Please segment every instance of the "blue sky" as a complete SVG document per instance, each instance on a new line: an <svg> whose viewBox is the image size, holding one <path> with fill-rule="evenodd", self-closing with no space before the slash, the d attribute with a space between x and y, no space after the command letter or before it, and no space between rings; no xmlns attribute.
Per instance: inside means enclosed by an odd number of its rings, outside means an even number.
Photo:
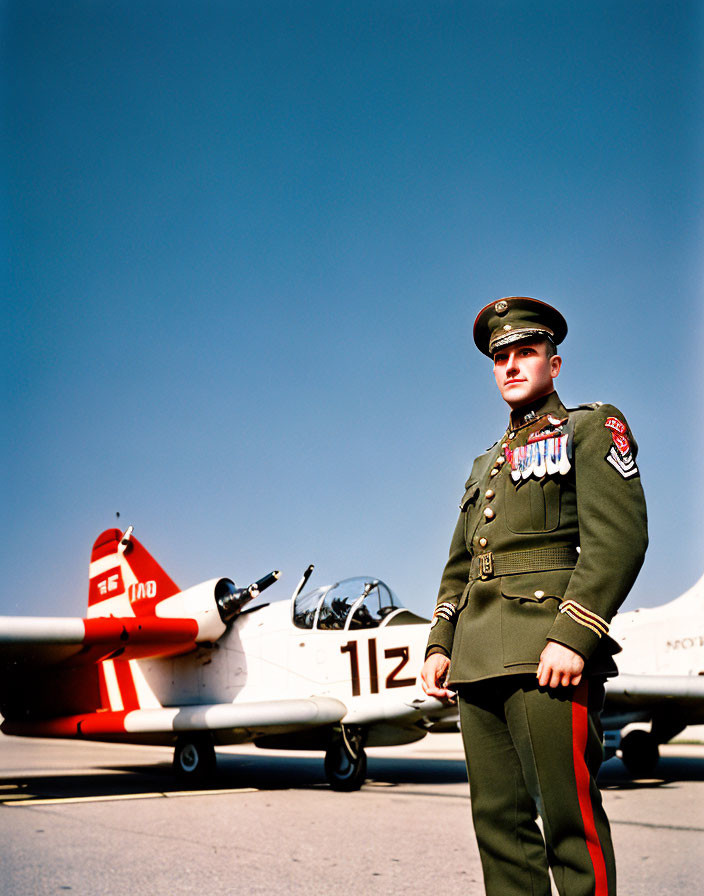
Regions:
<svg viewBox="0 0 704 896"><path fill-rule="evenodd" d="M1 613L82 615L87 601L87 563L94 537L121 517L183 587L224 574L243 585L276 567L284 573L271 598L288 596L308 562L317 564L311 585L359 574L382 577L412 609L430 615L471 459L502 434L507 418L487 361L472 345L471 326L479 307L503 295L532 295L559 306L570 324L558 388L566 404L603 399L622 408L637 438L650 518L651 548L627 607L651 605L678 595L702 575L702 376L694 357L702 338L702 5L695 2L362 2L22 2L2 4L3 227L9 249L4 270Z"/></svg>

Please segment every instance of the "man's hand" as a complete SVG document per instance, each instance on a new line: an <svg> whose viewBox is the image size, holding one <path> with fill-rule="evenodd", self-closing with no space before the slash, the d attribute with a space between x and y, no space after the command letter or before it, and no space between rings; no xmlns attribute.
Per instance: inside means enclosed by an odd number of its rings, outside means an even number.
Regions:
<svg viewBox="0 0 704 896"><path fill-rule="evenodd" d="M581 680L584 667L584 660L581 655L566 646L549 640L541 655L536 675L541 686L557 687L561 686L578 685Z"/></svg>
<svg viewBox="0 0 704 896"><path fill-rule="evenodd" d="M451 699L456 695L446 687L447 676L449 671L450 661L448 657L441 653L436 653L430 655L426 660L421 671L421 682L423 689L428 696L435 697L439 699Z"/></svg>

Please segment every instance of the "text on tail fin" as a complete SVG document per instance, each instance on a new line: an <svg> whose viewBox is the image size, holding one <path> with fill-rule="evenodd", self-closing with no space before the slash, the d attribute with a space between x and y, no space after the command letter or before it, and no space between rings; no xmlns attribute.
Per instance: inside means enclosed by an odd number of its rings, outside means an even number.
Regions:
<svg viewBox="0 0 704 896"><path fill-rule="evenodd" d="M179 588L138 540L131 535L131 527L123 534L119 529L109 529L100 534L94 543L91 556L88 607L94 610L92 614L121 616L132 615L140 616L154 615L156 603L179 592Z"/></svg>

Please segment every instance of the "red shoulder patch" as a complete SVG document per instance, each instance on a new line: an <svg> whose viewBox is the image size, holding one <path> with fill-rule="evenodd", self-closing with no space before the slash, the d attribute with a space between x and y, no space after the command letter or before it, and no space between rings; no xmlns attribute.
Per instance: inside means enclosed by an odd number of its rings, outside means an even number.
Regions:
<svg viewBox="0 0 704 896"><path fill-rule="evenodd" d="M626 455L630 450L630 445L629 441L626 436L618 434L619 433L612 432L612 438L614 443L621 454Z"/></svg>
<svg viewBox="0 0 704 896"><path fill-rule="evenodd" d="M607 418L604 425L609 429L616 433L621 435L625 435L627 429L625 423L617 418L612 416Z"/></svg>

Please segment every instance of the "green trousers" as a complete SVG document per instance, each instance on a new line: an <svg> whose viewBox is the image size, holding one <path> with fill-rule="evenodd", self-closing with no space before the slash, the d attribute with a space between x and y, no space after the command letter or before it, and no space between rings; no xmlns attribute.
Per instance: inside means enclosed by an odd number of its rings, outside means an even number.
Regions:
<svg viewBox="0 0 704 896"><path fill-rule="evenodd" d="M603 756L599 715L603 702L604 688L602 679L585 679L577 688L540 688L534 676L518 675L499 678L459 688L459 711L470 785L472 813L481 859L487 896L550 896L549 867L561 896L616 896L616 872L610 829L595 780ZM542 821L544 838L536 822L538 813Z"/></svg>

